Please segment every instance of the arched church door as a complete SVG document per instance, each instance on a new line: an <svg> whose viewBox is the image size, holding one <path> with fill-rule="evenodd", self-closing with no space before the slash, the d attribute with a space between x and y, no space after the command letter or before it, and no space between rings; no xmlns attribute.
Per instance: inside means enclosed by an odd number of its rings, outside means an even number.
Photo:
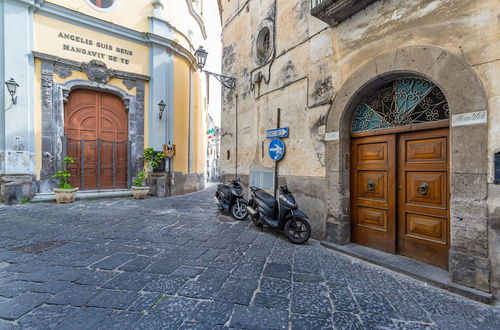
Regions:
<svg viewBox="0 0 500 330"><path fill-rule="evenodd" d="M71 176L71 184L82 189L93 189L126 188L128 181L128 116L122 100L117 95L92 90L78 89L70 93L69 99L65 106L64 129L67 142L67 154L75 159L75 163L70 168Z"/></svg>

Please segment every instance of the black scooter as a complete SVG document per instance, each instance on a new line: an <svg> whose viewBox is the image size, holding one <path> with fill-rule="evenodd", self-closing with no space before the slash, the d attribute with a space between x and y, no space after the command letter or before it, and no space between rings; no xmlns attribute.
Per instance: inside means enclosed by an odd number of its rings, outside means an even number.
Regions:
<svg viewBox="0 0 500 330"><path fill-rule="evenodd" d="M256 187L250 187L250 199L247 208L249 214L254 224L259 227L266 225L277 230L284 231L290 241L296 244L303 244L310 238L311 232L311 228L308 220L308 216L303 212L299 210L296 200L288 189L287 185L279 187L279 200L277 201L273 196L261 189Z"/></svg>
<svg viewBox="0 0 500 330"><path fill-rule="evenodd" d="M244 220L248 215L246 207L248 203L243 197L243 188L240 183L240 179L238 179L229 181L229 185L223 184L218 184L216 193L215 194L215 199L218 207L220 211L230 210L231 215L238 220Z"/></svg>

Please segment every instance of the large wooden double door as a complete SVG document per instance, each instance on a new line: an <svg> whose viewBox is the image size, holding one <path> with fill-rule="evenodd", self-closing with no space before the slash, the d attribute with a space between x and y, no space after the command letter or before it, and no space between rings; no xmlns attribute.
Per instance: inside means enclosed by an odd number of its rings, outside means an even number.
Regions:
<svg viewBox="0 0 500 330"><path fill-rule="evenodd" d="M434 130L353 138L351 145L351 201L352 241L367 246L391 253L396 253L443 268L448 268L448 255L450 239L449 230L449 153L448 128Z"/></svg>
<svg viewBox="0 0 500 330"><path fill-rule="evenodd" d="M117 95L92 90L80 89L71 92L69 99L65 106L65 135L67 139L67 154L75 159L75 163L70 166L71 184L82 189L98 189L123 188L127 187L128 179L128 116L123 102Z"/></svg>

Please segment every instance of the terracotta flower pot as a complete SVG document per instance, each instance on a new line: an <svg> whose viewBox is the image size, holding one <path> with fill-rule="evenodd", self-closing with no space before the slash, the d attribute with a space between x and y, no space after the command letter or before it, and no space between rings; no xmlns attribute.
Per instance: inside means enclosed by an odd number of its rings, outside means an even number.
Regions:
<svg viewBox="0 0 500 330"><path fill-rule="evenodd" d="M78 188L74 188L72 189L53 189L57 203L69 203L74 202L76 197L76 193L78 190Z"/></svg>
<svg viewBox="0 0 500 330"><path fill-rule="evenodd" d="M132 195L134 199L146 199L149 192L149 188L148 186L144 187L138 187L134 186L130 189L132 190Z"/></svg>

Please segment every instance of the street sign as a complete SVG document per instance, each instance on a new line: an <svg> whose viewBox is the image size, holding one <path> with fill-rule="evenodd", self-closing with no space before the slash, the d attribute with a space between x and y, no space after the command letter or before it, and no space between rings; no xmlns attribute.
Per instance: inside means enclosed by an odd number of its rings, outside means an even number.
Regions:
<svg viewBox="0 0 500 330"><path fill-rule="evenodd" d="M280 128L269 130L266 131L266 137L270 139L273 138L284 138L289 136L289 128L287 127L282 127L284 128Z"/></svg>
<svg viewBox="0 0 500 330"><path fill-rule="evenodd" d="M275 161L278 161L282 159L285 153L285 146L284 141L278 138L274 138L276 139L271 140L269 147L268 153L271 159Z"/></svg>

